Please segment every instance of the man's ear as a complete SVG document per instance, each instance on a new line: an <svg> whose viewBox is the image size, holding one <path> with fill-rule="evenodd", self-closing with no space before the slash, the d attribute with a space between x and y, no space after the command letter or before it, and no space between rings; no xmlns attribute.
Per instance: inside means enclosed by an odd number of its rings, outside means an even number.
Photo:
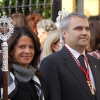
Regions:
<svg viewBox="0 0 100 100"><path fill-rule="evenodd" d="M67 33L66 30L62 30L62 35L65 39Z"/></svg>

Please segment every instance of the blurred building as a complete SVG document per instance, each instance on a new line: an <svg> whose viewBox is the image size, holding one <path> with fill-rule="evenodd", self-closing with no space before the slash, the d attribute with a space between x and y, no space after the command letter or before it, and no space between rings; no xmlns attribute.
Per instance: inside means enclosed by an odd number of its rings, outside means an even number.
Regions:
<svg viewBox="0 0 100 100"><path fill-rule="evenodd" d="M64 8L69 12L78 11L82 12L88 16L92 16L99 15L100 13L100 0L61 0L62 2L62 10Z"/></svg>

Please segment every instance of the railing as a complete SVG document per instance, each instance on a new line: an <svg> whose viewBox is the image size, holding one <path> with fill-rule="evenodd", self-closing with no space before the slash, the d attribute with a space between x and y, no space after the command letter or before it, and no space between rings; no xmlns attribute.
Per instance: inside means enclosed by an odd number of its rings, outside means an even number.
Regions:
<svg viewBox="0 0 100 100"><path fill-rule="evenodd" d="M44 18L48 18L49 17L50 19L50 16L52 20L52 15L53 17L52 12L49 11L52 11L53 1L54 0L2 0L3 2L1 8L0 6L0 10L1 12L5 11L8 16L11 16L12 13L19 12L23 13L25 15L32 14L35 9L40 10L41 10L44 17Z"/></svg>

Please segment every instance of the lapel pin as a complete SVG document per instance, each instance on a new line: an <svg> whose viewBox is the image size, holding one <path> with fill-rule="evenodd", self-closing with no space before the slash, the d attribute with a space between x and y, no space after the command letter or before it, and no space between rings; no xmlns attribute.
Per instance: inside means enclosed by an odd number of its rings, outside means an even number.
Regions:
<svg viewBox="0 0 100 100"><path fill-rule="evenodd" d="M95 67L96 68L97 68L96 64Z"/></svg>

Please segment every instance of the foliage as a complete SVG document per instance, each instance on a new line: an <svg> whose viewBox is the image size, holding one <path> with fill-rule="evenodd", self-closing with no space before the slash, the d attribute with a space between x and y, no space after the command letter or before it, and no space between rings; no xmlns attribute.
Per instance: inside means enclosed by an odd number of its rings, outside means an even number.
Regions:
<svg viewBox="0 0 100 100"><path fill-rule="evenodd" d="M27 16L28 14L32 13L36 9L36 3L37 3L37 1L39 1L39 7L38 7L39 10L41 10L42 14L45 18L50 18L51 17L50 15L51 15L51 4L50 4L51 0L46 0L47 5L49 3L49 5L46 6L46 8L44 9L44 4L43 3L44 3L44 0L17 0L18 1L18 6L20 6L20 8L18 9L18 12L24 12L22 11L22 7L21 7L23 3L23 1L25 1L25 5L29 5L30 1L32 1L32 3L30 4L30 7L25 7L25 13L24 14ZM16 0L4 0L4 1L0 0L0 7L1 9L0 9L2 13L2 7L4 5L5 7L8 7L7 9L5 9L6 14L9 15L9 3L11 1L11 6L13 6L11 9L11 15L12 13L15 13L15 8L16 8ZM32 10L30 13L29 8L31 8ZM33 6L31 7L31 5ZM5 1L5 2L4 2ZM14 6L15 6L15 7Z"/></svg>

